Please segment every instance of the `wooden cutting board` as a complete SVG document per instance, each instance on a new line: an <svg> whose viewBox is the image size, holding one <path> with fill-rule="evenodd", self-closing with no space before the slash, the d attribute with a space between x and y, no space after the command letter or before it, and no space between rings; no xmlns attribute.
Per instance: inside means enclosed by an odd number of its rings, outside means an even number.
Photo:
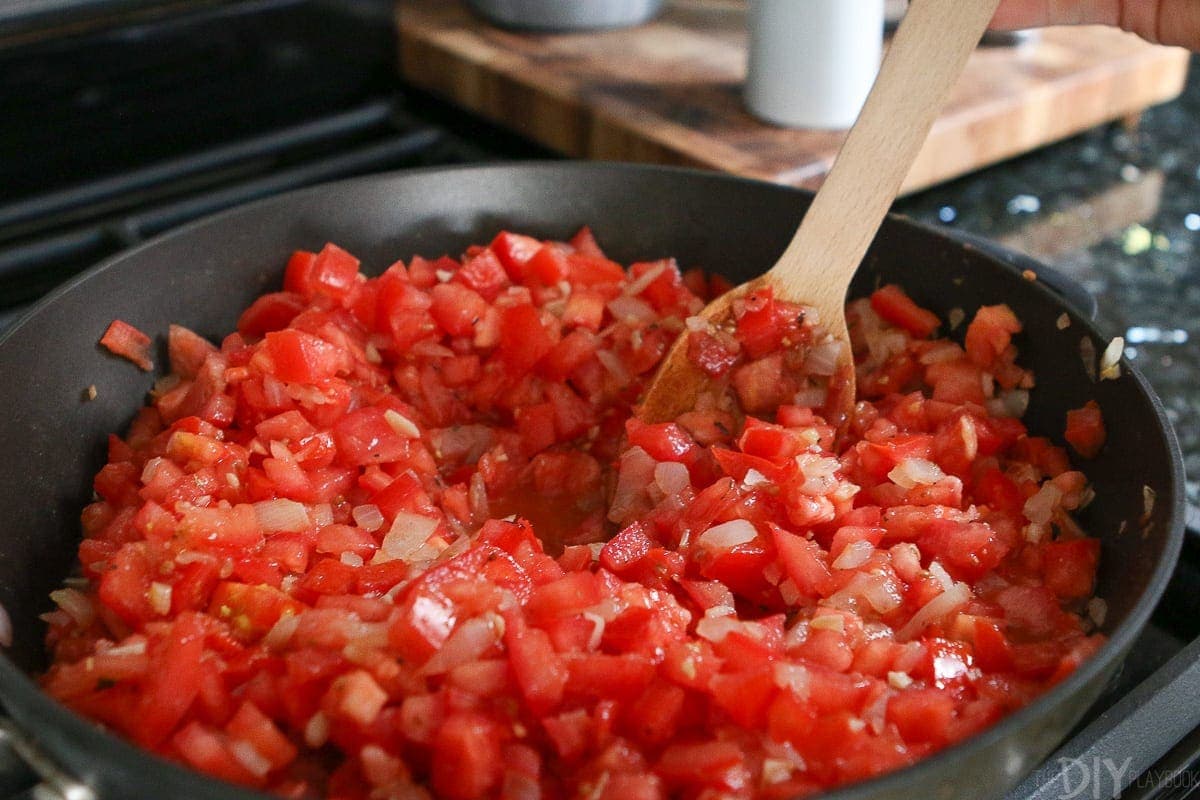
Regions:
<svg viewBox="0 0 1200 800"><path fill-rule="evenodd" d="M399 0L400 66L403 79L569 156L704 167L809 188L821 183L845 133L781 129L759 122L743 109L739 91L745 72L746 6L734 0L673 0L657 20L639 27L614 31L570 34L521 34L488 26L455 0ZM1150 46L1130 35L1108 28L1049 29L1019 46L980 48L974 55L904 184L906 193L932 185L1173 98L1182 91L1189 61L1185 50Z"/></svg>

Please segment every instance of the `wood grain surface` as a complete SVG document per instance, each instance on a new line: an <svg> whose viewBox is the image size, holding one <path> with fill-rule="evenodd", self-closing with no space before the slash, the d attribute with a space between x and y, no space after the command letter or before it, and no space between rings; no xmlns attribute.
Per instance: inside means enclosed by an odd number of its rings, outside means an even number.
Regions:
<svg viewBox="0 0 1200 800"><path fill-rule="evenodd" d="M663 14L650 24L624 30L563 34L524 34L488 26L455 0L399 0L400 68L404 80L572 157L698 166L794 185L814 187L824 178L845 132L781 129L759 122L744 110L739 92L745 71L745 5L735 0L671 0ZM903 185L905 193L924 188L1172 98L1182 90L1189 58L1183 50L1152 46L1116 30L1089 27L1050 29L1017 47L983 47L975 52Z"/></svg>

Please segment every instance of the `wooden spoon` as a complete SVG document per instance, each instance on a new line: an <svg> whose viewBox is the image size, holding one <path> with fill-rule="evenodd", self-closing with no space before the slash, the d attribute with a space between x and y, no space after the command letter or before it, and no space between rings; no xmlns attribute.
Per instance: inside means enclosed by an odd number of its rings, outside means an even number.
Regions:
<svg viewBox="0 0 1200 800"><path fill-rule="evenodd" d="M999 0L913 0L892 42L873 87L830 172L785 252L767 273L729 291L706 306L699 316L718 328L731 322L733 302L760 288L771 286L776 298L816 308L820 324L844 343L824 411L828 421L840 427L851 416L855 400L855 376L844 312L846 290L949 93L993 15ZM684 332L669 351L644 396L638 414L646 422L672 421L695 406L696 400L711 379L688 358L688 335Z"/></svg>

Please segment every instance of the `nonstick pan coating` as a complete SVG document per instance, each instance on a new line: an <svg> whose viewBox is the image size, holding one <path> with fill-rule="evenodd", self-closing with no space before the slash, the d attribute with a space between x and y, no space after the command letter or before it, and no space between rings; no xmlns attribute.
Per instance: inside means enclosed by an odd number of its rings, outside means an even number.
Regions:
<svg viewBox="0 0 1200 800"><path fill-rule="evenodd" d="M8 456L0 461L0 503L5 510L0 565L0 600L12 618L15 642L0 661L0 699L9 713L58 763L106 796L226 798L255 796L148 755L66 710L40 692L28 675L45 667L40 614L51 607L47 596L70 571L79 537L78 513L91 496L91 477L103 462L106 434L124 430L153 380L96 344L111 320L120 317L159 338L158 364L164 364L166 326L175 321L216 340L234 328L239 312L259 294L278 287L288 252L333 241L361 257L367 271L380 272L395 258L456 253L503 228L560 239L587 223L618 262L674 255L684 267L703 266L739 283L770 266L789 240L809 195L776 186L695 171L622 165L559 162L427 170L368 177L291 193L196 223L108 261L50 295L0 342L0 397ZM1061 439L1066 410L1096 398L1108 422L1108 444L1100 457L1082 465L1098 491L1082 518L1086 528L1104 541L1097 591L1108 603L1107 647L1046 696L982 734L913 767L830 795L841 798L980 797L998 795L1047 754L1098 696L1152 610L1172 570L1183 535L1182 460L1160 405L1141 376L1127 366L1120 380L1093 382L1084 368L1080 340L1089 339L1098 354L1108 342L1046 286L978 250L906 220L887 219L851 291L860 296L882 282L896 282L943 317L955 307L970 317L981 304L1008 303L1026 326L1016 343L1038 379L1026 421L1035 432ZM96 400L82 399L89 384L97 388ZM1056 324L1064 313L1071 323L1064 331Z"/></svg>

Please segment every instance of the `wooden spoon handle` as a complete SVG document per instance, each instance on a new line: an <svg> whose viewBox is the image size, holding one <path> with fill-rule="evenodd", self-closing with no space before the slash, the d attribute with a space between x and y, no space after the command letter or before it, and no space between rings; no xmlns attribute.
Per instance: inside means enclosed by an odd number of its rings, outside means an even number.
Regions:
<svg viewBox="0 0 1200 800"><path fill-rule="evenodd" d="M768 274L768 280L782 289L781 296L806 299L829 323L841 318L848 283L859 265L961 71L991 19L1000 0L913 0L890 46L875 83L830 172L784 254Z"/></svg>

